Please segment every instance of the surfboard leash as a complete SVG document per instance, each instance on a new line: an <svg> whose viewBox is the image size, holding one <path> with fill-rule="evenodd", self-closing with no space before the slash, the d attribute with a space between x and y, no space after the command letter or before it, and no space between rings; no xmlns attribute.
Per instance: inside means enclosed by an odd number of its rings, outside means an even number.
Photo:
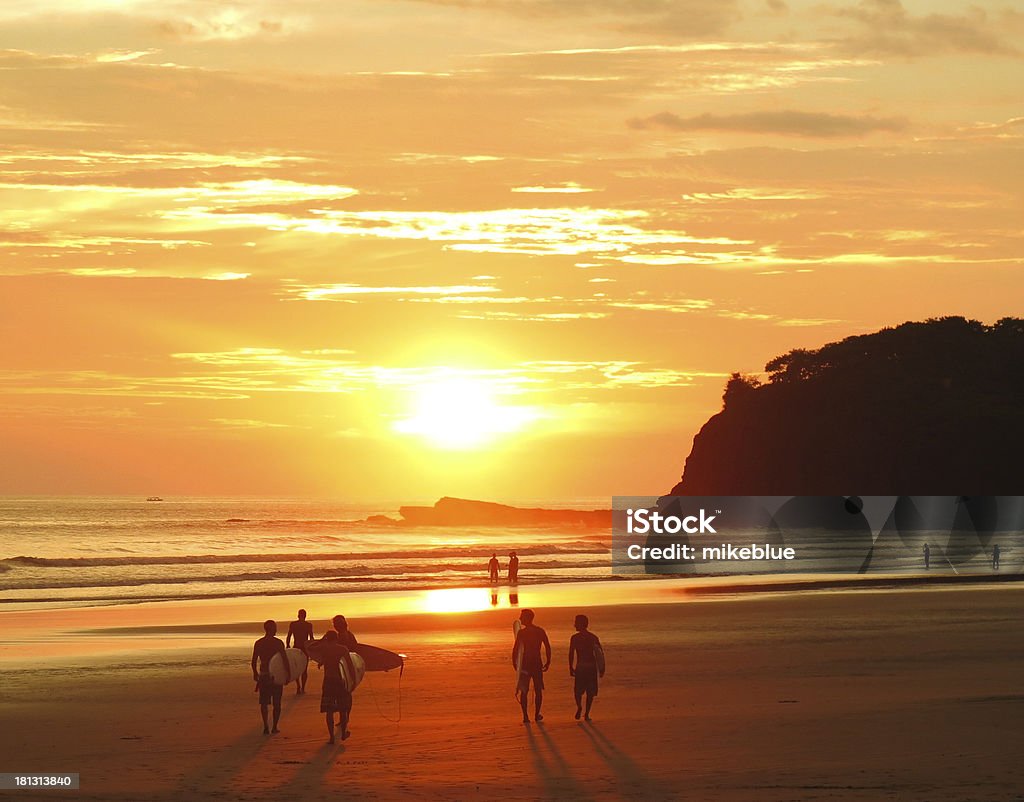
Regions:
<svg viewBox="0 0 1024 802"><path fill-rule="evenodd" d="M378 713L382 718L390 723L400 724L402 717L402 678L404 671L404 663L400 672L398 684L398 717L393 719L384 714L380 706L372 681L367 677L367 683L370 689L371 695ZM368 676L373 672L366 672Z"/></svg>

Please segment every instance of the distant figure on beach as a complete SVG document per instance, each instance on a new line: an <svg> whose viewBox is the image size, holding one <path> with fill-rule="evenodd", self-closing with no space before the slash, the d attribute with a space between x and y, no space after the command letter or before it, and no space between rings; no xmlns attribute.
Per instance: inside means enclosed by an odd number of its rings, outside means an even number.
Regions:
<svg viewBox="0 0 1024 802"><path fill-rule="evenodd" d="M313 625L306 620L307 613L305 609L298 609L297 620L290 623L285 643L286 648L291 646L293 642L295 647L307 654L307 644L314 639ZM308 676L308 670L304 670L301 676L295 680L297 694L304 694Z"/></svg>
<svg viewBox="0 0 1024 802"><path fill-rule="evenodd" d="M923 548L925 569L929 571L930 563L930 549L929 544L925 543Z"/></svg>
<svg viewBox="0 0 1024 802"><path fill-rule="evenodd" d="M519 559L515 551L509 553L508 580L510 584L516 584L518 580Z"/></svg>
<svg viewBox="0 0 1024 802"><path fill-rule="evenodd" d="M1000 556L1000 548L998 544L993 544L992 561L992 566L993 570L999 570Z"/></svg>
<svg viewBox="0 0 1024 802"><path fill-rule="evenodd" d="M599 661L601 646L599 638L588 630L589 620L586 615L580 614L575 617L574 625L577 632L570 639L568 660L570 676L574 677L574 695L576 703L575 719L579 720L583 711L582 698L586 694L585 720L590 721L593 701L598 693L598 677L604 674L603 660Z"/></svg>
<svg viewBox="0 0 1024 802"><path fill-rule="evenodd" d="M496 556L496 553L492 553L492 558L489 560L488 565L489 579L491 583L497 583L499 580L499 562Z"/></svg>
<svg viewBox="0 0 1024 802"><path fill-rule="evenodd" d="M341 740L345 740L351 735L348 727L352 706L352 695L341 672L341 661L346 661L346 670L354 677L349 650L340 643L337 631L329 630L321 639L324 644L318 652L318 657L322 662L324 673L320 711L324 713L329 736L329 744L335 744L335 729L334 714L339 713L338 727L341 731Z"/></svg>
<svg viewBox="0 0 1024 802"><path fill-rule="evenodd" d="M543 675L549 668L551 657L551 647L546 632L533 624L535 615L532 609L522 609L520 616L522 627L516 637L512 652L512 663L514 668L517 663L517 652L522 647L522 656L517 689L522 710L522 722L529 723L527 710L529 685L533 682L535 702L535 721L540 722L544 719L541 713L544 686ZM545 648L545 659L541 659L541 645Z"/></svg>
<svg viewBox="0 0 1024 802"><path fill-rule="evenodd" d="M264 623L265 636L254 643L251 666L259 695L259 700L264 728L262 734L279 733L278 725L281 713L281 705L283 685L276 685L270 673L269 664L274 654L281 653L287 675L284 685L291 681L289 663L285 655L285 644L276 636L277 626L275 621L267 619ZM273 730L268 728L268 705L273 704Z"/></svg>

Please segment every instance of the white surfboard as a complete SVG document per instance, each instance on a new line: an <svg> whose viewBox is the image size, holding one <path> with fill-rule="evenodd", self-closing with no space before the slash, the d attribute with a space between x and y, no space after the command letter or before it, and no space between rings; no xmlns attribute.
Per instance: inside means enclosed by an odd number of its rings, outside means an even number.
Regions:
<svg viewBox="0 0 1024 802"><path fill-rule="evenodd" d="M521 644L516 652L515 659L515 668L516 676L514 694L518 699L520 691L520 677L521 677L524 648ZM518 638L518 634L522 628L522 622L518 619L513 622L513 628L514 638Z"/></svg>
<svg viewBox="0 0 1024 802"><path fill-rule="evenodd" d="M351 661L355 672L355 677L349 677L347 665L343 659L340 663L341 673L345 680L350 694L359 685L365 674L366 666L364 658L356 652L350 652Z"/></svg>
<svg viewBox="0 0 1024 802"><path fill-rule="evenodd" d="M282 685L289 681L296 681L306 669L308 664L308 658L300 649L289 648L284 651L284 657L279 653L274 654L269 663L269 670L275 684ZM290 670L290 678L286 679L286 675L284 660L287 659Z"/></svg>
<svg viewBox="0 0 1024 802"><path fill-rule="evenodd" d="M366 671L366 662L360 654L349 651L355 676L350 678L346 661L342 660L338 664L349 691L352 692L362 681ZM319 640L307 643L307 650L311 658L321 664L322 657L320 653L327 642Z"/></svg>

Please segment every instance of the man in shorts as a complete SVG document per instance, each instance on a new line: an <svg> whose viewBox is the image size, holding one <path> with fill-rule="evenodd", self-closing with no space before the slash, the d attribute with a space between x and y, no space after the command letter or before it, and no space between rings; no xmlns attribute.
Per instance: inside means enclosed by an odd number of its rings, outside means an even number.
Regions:
<svg viewBox="0 0 1024 802"><path fill-rule="evenodd" d="M529 685L533 682L535 702L535 721L540 723L543 719L541 711L544 683L542 674L548 670L551 658L551 646L545 631L533 624L535 616L531 609L523 609L520 615L522 626L516 637L512 652L512 665L516 667L518 652L522 647L522 660L519 673L517 690L522 710L522 722L529 723L527 710ZM541 645L545 648L545 659L541 659Z"/></svg>
<svg viewBox="0 0 1024 802"><path fill-rule="evenodd" d="M285 654L285 644L276 636L277 626L275 621L267 619L264 623L265 636L255 642L251 663L254 681L256 681L264 728L262 734L279 733L278 725L281 713L281 705L283 686L275 684L269 670L270 661L275 654L280 653L284 663L286 675L284 684L288 684L291 680L289 663ZM273 730L268 728L268 706L273 703Z"/></svg>
<svg viewBox="0 0 1024 802"><path fill-rule="evenodd" d="M293 640L295 648L307 653L307 643L313 640L314 636L312 623L306 620L307 613L305 609L299 609L297 620L290 623L285 643L286 647L291 647ZM297 694L304 694L308 676L308 670L304 670L301 676L295 680Z"/></svg>
<svg viewBox="0 0 1024 802"><path fill-rule="evenodd" d="M349 651L346 647L340 644L338 634L334 629L325 633L322 639L322 644L317 651L318 659L322 661L324 676L321 699L321 712L325 714L325 719L328 730L330 744L335 744L335 731L334 714L338 713L340 717L338 724L341 731L341 739L345 740L351 735L348 726L352 705L352 694L342 670L342 664L346 666L345 670L354 678L354 673Z"/></svg>
<svg viewBox="0 0 1024 802"><path fill-rule="evenodd" d="M571 637L569 651L569 673L574 679L574 695L576 703L575 719L579 720L583 711L582 698L586 693L585 719L590 722L592 702L598 693L598 676L604 674L598 663L598 651L602 649L599 638L588 630L589 621L587 616L580 614L575 617L574 625L577 632Z"/></svg>

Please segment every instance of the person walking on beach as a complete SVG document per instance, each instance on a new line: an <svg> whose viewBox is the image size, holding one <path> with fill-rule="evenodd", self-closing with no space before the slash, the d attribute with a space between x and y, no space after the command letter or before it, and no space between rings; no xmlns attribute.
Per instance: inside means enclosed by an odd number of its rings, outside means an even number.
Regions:
<svg viewBox="0 0 1024 802"><path fill-rule="evenodd" d="M330 629L322 638L322 645L317 651L318 659L323 667L324 673L320 711L324 713L329 736L329 744L335 744L335 729L334 714L339 713L338 727L341 731L341 740L346 740L351 734L348 727L352 706L352 695L341 669L344 660L348 676L355 677L348 648L340 643L338 632Z"/></svg>
<svg viewBox="0 0 1024 802"><path fill-rule="evenodd" d="M285 667L286 676L284 685L288 684L291 680L289 663L285 654L285 644L276 636L277 626L275 621L267 619L264 623L265 636L254 643L251 665L254 680L257 685L264 729L262 734L279 733L278 725L281 713L281 704L283 685L276 685L270 673L269 664L274 655L280 653ZM268 706L273 703L273 730L268 728Z"/></svg>
<svg viewBox="0 0 1024 802"><path fill-rule="evenodd" d="M923 548L925 569L929 571L930 563L930 548L928 543L925 543Z"/></svg>
<svg viewBox="0 0 1024 802"><path fill-rule="evenodd" d="M992 561L992 566L993 570L998 571L1000 562L1000 548L998 544L993 544Z"/></svg>
<svg viewBox="0 0 1024 802"><path fill-rule="evenodd" d="M307 644L314 639L313 625L306 620L307 613L305 609L298 609L298 619L290 623L285 643L286 648L290 647L294 640L294 647L307 654ZM304 694L308 676L308 670L304 670L301 676L295 680L297 694Z"/></svg>
<svg viewBox="0 0 1024 802"><path fill-rule="evenodd" d="M543 719L541 712L544 685L543 674L549 668L551 657L551 647L546 632L533 624L535 615L532 609L523 609L520 615L521 628L516 636L512 652L512 665L519 668L518 685L517 689L521 706L523 723L528 723L528 693L531 679L533 683L535 702L535 721L540 723ZM541 645L545 648L545 658L541 659ZM521 663L516 664L521 649Z"/></svg>
<svg viewBox="0 0 1024 802"><path fill-rule="evenodd" d="M576 703L575 719L579 720L583 711L582 698L586 694L585 720L591 721L590 715L593 702L598 693L598 677L603 676L604 670L603 662L600 658L603 654L599 638L588 630L589 620L586 615L580 614L575 617L574 625L577 632L570 639L568 660L570 676L574 677L574 695Z"/></svg>
<svg viewBox="0 0 1024 802"><path fill-rule="evenodd" d="M496 553L492 553L492 557L488 563L489 581L496 584L499 580L499 562L496 556Z"/></svg>
<svg viewBox="0 0 1024 802"><path fill-rule="evenodd" d="M516 584L518 579L519 559L515 551L509 553L508 580L510 584Z"/></svg>

